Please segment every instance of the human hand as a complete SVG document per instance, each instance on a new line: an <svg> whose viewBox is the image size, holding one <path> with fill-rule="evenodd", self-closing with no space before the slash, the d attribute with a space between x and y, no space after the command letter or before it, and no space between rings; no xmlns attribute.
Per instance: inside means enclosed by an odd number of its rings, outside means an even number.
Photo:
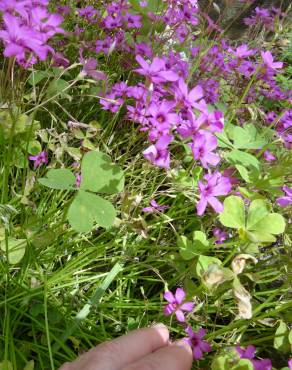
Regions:
<svg viewBox="0 0 292 370"><path fill-rule="evenodd" d="M70 363L66 363L58 370L190 370L192 365L192 351L188 344L183 341L171 343L169 340L169 333L167 328L161 323L151 327L133 331L128 334L108 342L103 343L92 349L79 357L74 361Z"/></svg>

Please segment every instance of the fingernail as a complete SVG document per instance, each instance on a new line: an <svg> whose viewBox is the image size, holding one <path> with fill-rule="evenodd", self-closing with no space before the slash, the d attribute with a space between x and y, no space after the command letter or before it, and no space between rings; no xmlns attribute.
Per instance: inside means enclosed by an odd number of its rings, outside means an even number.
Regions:
<svg viewBox="0 0 292 370"><path fill-rule="evenodd" d="M153 328L162 329L166 329L166 326L162 323L156 323L151 326Z"/></svg>
<svg viewBox="0 0 292 370"><path fill-rule="evenodd" d="M172 343L172 345L180 347L187 348L189 350L191 349L190 345L183 339L176 341Z"/></svg>

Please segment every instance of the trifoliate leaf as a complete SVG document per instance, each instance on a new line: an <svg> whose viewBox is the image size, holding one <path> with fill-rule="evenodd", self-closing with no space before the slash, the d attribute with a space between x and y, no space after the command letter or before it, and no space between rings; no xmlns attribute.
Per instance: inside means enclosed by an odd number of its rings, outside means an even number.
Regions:
<svg viewBox="0 0 292 370"><path fill-rule="evenodd" d="M247 220L247 229L249 230L253 230L255 225L269 214L266 203L264 200L258 199L253 201L252 201L249 207L248 215Z"/></svg>
<svg viewBox="0 0 292 370"><path fill-rule="evenodd" d="M227 227L239 229L241 228L245 228L245 212L243 199L237 196L228 196L224 201L224 211L219 215L219 219L222 224Z"/></svg>
<svg viewBox="0 0 292 370"><path fill-rule="evenodd" d="M80 190L79 190L68 211L68 215L67 216L70 224L76 231L85 233L91 231L95 221L99 226L107 228L113 225L116 215L115 209L111 203L97 195Z"/></svg>
<svg viewBox="0 0 292 370"><path fill-rule="evenodd" d="M289 342L289 329L285 323L284 321L280 321L280 323L276 331L274 339L274 348L276 348L278 350L286 353L292 350L292 347L290 343Z"/></svg>
<svg viewBox="0 0 292 370"><path fill-rule="evenodd" d="M53 189L66 190L67 190L73 189L73 187L76 181L75 177L71 171L67 169L50 169L47 173L45 178L41 178L37 180L43 185Z"/></svg>
<svg viewBox="0 0 292 370"><path fill-rule="evenodd" d="M95 192L110 194L114 194L122 191L124 186L124 176L123 172L120 167L112 163L111 158L107 155L100 152L92 151L85 154L82 160L81 170L82 180L81 185L81 189L85 190L89 190Z"/></svg>
<svg viewBox="0 0 292 370"><path fill-rule="evenodd" d="M3 239L0 243L0 248L5 254L6 256L6 252L8 251L8 256L5 257L8 259L9 264L16 264L20 262L24 255L26 249L27 243L26 239L20 239L10 238L9 237L8 242L7 250L6 249L6 243Z"/></svg>

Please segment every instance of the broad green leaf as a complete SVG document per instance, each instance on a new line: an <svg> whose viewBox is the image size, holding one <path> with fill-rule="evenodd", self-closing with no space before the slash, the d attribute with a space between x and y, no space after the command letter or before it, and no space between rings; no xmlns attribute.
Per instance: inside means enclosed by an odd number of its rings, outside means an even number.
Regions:
<svg viewBox="0 0 292 370"><path fill-rule="evenodd" d="M183 236L179 236L177 240L177 244L180 250L180 253L183 259L188 260L189 260L200 254L202 254L208 250L209 248L209 243L206 237L205 233L204 233L200 231L195 231L193 234L193 241L190 241L187 237Z"/></svg>
<svg viewBox="0 0 292 370"><path fill-rule="evenodd" d="M107 155L101 152L92 151L85 154L82 160L81 171L82 176L81 189L85 190L89 190L95 192L110 194L114 194L122 191L124 186L124 176L123 172L120 167L112 163L111 158Z"/></svg>
<svg viewBox="0 0 292 370"><path fill-rule="evenodd" d="M266 231L247 231L246 234L248 238L252 243L257 243L255 244L262 243L272 243L276 241L276 239L273 235Z"/></svg>
<svg viewBox="0 0 292 370"><path fill-rule="evenodd" d="M47 98L53 97L54 96L58 94L63 95L64 95L65 92L69 85L69 84L66 80L62 79L56 79L58 80L53 80L49 85L47 89L46 94Z"/></svg>
<svg viewBox="0 0 292 370"><path fill-rule="evenodd" d="M97 195L80 190L79 190L75 198L69 208L67 216L70 224L76 231L81 232L90 232L95 222L102 227L107 228L113 225L116 215L115 209L111 203Z"/></svg>
<svg viewBox="0 0 292 370"><path fill-rule="evenodd" d="M285 229L285 221L282 215L281 215L277 213L271 213L266 216L259 221L250 228L251 231L262 232L267 232L271 234L277 235L283 233Z"/></svg>
<svg viewBox="0 0 292 370"><path fill-rule="evenodd" d="M38 181L43 185L53 189L66 190L64 189L68 190L73 189L74 184L75 186L76 179L72 172L70 170L66 169L50 169L47 173L45 178L40 178Z"/></svg>
<svg viewBox="0 0 292 370"><path fill-rule="evenodd" d="M8 241L8 262L11 264L16 264L20 262L24 255L26 249L27 243L26 239L21 239L9 238ZM6 244L4 239L0 243L0 248L6 255Z"/></svg>
<svg viewBox="0 0 292 370"><path fill-rule="evenodd" d="M254 367L251 361L247 359L240 359L238 363L232 367L232 370L253 370L254 368Z"/></svg>
<svg viewBox="0 0 292 370"><path fill-rule="evenodd" d="M25 366L23 370L34 370L34 360L32 360L28 362L27 363Z"/></svg>
<svg viewBox="0 0 292 370"><path fill-rule="evenodd" d="M36 155L40 153L42 149L41 145L37 140L33 140L29 142L27 150L29 154L34 155Z"/></svg>
<svg viewBox="0 0 292 370"><path fill-rule="evenodd" d="M0 365L0 370L13 370L13 366L11 362L7 360L5 360L1 362Z"/></svg>
<svg viewBox="0 0 292 370"><path fill-rule="evenodd" d="M248 169L242 165L238 164L236 165L235 166L242 178L244 180L248 183L251 183L252 181L252 180L249 173Z"/></svg>
<svg viewBox="0 0 292 370"><path fill-rule="evenodd" d="M32 71L28 79L28 81L31 86L36 85L40 82L45 78L52 76L53 75L50 72L46 71L37 70L39 71Z"/></svg>
<svg viewBox="0 0 292 370"><path fill-rule="evenodd" d="M205 272L207 272L210 265L213 264L221 265L221 261L218 258L214 257L200 255L198 258L196 265L196 272L197 276L201 277L203 276Z"/></svg>
<svg viewBox="0 0 292 370"><path fill-rule="evenodd" d="M292 347L290 343L289 342L289 337L288 339L289 333L289 329L287 325L281 320L279 325L275 333L274 342L274 348L282 352L288 352L292 350Z"/></svg>
<svg viewBox="0 0 292 370"><path fill-rule="evenodd" d="M267 141L258 134L256 127L252 124L247 124L243 127L238 126L234 127L232 134L233 134L234 146L238 149L259 149L263 147L267 142Z"/></svg>
<svg viewBox="0 0 292 370"><path fill-rule="evenodd" d="M247 229L249 230L253 230L254 225L267 216L269 212L268 211L267 206L265 201L260 199L259 199L252 201L249 207L249 209L247 219Z"/></svg>
<svg viewBox="0 0 292 370"><path fill-rule="evenodd" d="M245 229L245 212L243 199L237 196L228 196L224 201L224 208L223 212L219 215L219 219L222 224L227 227L239 229L241 228Z"/></svg>
<svg viewBox="0 0 292 370"><path fill-rule="evenodd" d="M242 151L238 150L234 150L230 152L229 152L226 157L227 160L234 165L241 165L245 167L250 167L255 168L259 171L260 165L260 164L257 158L253 155L249 153Z"/></svg>
<svg viewBox="0 0 292 370"><path fill-rule="evenodd" d="M196 256L196 252L193 244L188 238L182 235L183 236L178 236L177 240L177 244L179 248L179 251L183 259L188 260L189 260L195 257Z"/></svg>

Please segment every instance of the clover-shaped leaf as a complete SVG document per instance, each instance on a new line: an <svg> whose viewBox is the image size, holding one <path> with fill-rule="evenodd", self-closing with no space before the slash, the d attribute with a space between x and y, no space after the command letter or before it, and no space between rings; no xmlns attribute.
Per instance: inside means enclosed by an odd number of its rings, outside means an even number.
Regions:
<svg viewBox="0 0 292 370"><path fill-rule="evenodd" d="M9 238L8 240L7 251L6 248L6 244L4 239L0 243L0 248L4 253L8 252L6 257L9 263L11 264L15 264L19 263L24 256L27 244L27 243L26 239L21 239Z"/></svg>
<svg viewBox="0 0 292 370"><path fill-rule="evenodd" d="M95 222L102 227L107 228L113 225L116 215L116 211L113 205L108 201L104 199L97 195L80 190L79 190L68 211L68 215L67 216L70 224L76 231L85 233L91 231L92 228Z"/></svg>
<svg viewBox="0 0 292 370"><path fill-rule="evenodd" d="M224 204L224 210L220 215L219 217L220 221L224 226L232 228L240 229L245 227L245 215L244 204L243 199L237 196L230 196L225 199Z"/></svg>
<svg viewBox="0 0 292 370"><path fill-rule="evenodd" d="M73 187L76 181L75 177L71 171L67 169L50 169L44 178L40 178L38 181L43 185L53 189L64 190L68 190L73 189Z"/></svg>
<svg viewBox="0 0 292 370"><path fill-rule="evenodd" d="M227 227L238 229L242 237L247 237L252 243L271 243L276 241L275 235L283 233L285 229L285 221L281 214L275 213L269 213L269 211L266 202L262 199L257 199L252 201L249 207L247 217L245 217L245 209L243 200L239 197L235 196L230 196L224 200L224 210L219 217L221 223Z"/></svg>
<svg viewBox="0 0 292 370"><path fill-rule="evenodd" d="M205 252L209 249L209 243L204 232L200 231L195 231L193 234L193 239L192 241L187 238L188 237L183 236L179 236L177 240L177 244L180 250L180 254L184 260L189 260Z"/></svg>
<svg viewBox="0 0 292 370"><path fill-rule="evenodd" d="M124 184L124 176L123 172L120 167L112 163L111 158L107 155L101 152L92 151L85 154L82 161L81 170L82 176L81 189L96 192L108 194L114 194L119 192L123 190Z"/></svg>

